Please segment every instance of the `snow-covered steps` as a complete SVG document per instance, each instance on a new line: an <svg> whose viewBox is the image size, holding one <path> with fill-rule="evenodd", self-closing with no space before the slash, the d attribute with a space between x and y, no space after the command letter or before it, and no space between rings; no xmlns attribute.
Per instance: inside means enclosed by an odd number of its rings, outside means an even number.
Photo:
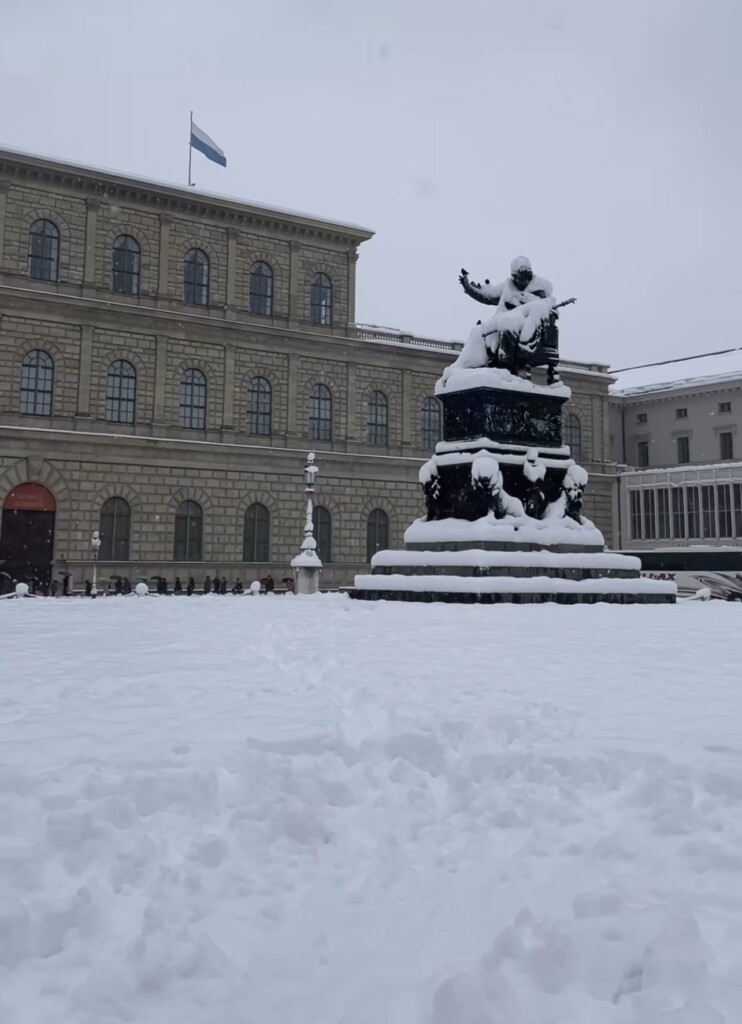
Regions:
<svg viewBox="0 0 742 1024"><path fill-rule="evenodd" d="M590 551L559 553L549 550L492 550L467 548L463 550L384 550L373 556L371 563L373 575L436 576L489 577L502 576L526 578L536 576L573 580L596 579L635 579L640 575L641 563L638 558L613 553Z"/></svg>
<svg viewBox="0 0 742 1024"><path fill-rule="evenodd" d="M676 584L637 577L629 578L596 578L576 580L533 575L529 577L500 576L418 575L375 573L355 576L355 589L350 593L353 598L368 600L395 600L425 602L472 603L535 603L552 602L564 604L606 602L623 604L644 603L674 603L676 599Z"/></svg>

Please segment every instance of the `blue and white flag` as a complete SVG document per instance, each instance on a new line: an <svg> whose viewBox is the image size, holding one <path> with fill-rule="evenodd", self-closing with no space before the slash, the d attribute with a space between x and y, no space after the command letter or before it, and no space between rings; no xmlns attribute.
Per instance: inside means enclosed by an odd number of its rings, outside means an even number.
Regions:
<svg viewBox="0 0 742 1024"><path fill-rule="evenodd" d="M210 160L226 168L227 162L224 152L219 148L210 136L201 129L191 119L191 146L203 154Z"/></svg>

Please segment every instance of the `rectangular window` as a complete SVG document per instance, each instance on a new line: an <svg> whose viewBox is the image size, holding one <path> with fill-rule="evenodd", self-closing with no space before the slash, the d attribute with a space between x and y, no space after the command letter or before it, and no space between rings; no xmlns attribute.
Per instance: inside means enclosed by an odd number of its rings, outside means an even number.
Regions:
<svg viewBox="0 0 742 1024"><path fill-rule="evenodd" d="M719 522L719 536L727 538L733 536L732 528L733 524L732 518L731 489L729 484L717 485L717 495Z"/></svg>
<svg viewBox="0 0 742 1024"><path fill-rule="evenodd" d="M730 432L722 432L719 434L720 452L720 460L729 460L733 459L733 434Z"/></svg>
<svg viewBox="0 0 742 1024"><path fill-rule="evenodd" d="M682 539L686 536L684 504L684 493L682 488L673 488L672 493L673 538Z"/></svg>
<svg viewBox="0 0 742 1024"><path fill-rule="evenodd" d="M676 408L676 419L684 419L688 418L688 411L686 407Z"/></svg>
<svg viewBox="0 0 742 1024"><path fill-rule="evenodd" d="M655 491L647 489L643 493L643 512L644 534L644 539L656 539L655 509Z"/></svg>
<svg viewBox="0 0 742 1024"><path fill-rule="evenodd" d="M734 508L734 537L742 537L742 484L733 484L732 488Z"/></svg>
<svg viewBox="0 0 742 1024"><path fill-rule="evenodd" d="M731 403L732 402L728 401L718 403L718 413L721 414L731 413Z"/></svg>
<svg viewBox="0 0 742 1024"><path fill-rule="evenodd" d="M631 535L632 539L642 539L641 493L639 490L632 490L630 493L630 505Z"/></svg>
<svg viewBox="0 0 742 1024"><path fill-rule="evenodd" d="M636 424L647 424L647 413L638 413L636 419Z"/></svg>
<svg viewBox="0 0 742 1024"><path fill-rule="evenodd" d="M689 437L685 436L679 436L677 439L677 456L679 464L690 463Z"/></svg>
<svg viewBox="0 0 742 1024"><path fill-rule="evenodd" d="M669 492L667 488L661 488L657 491L658 513L658 538L668 538L671 536L670 531L670 509Z"/></svg>
<svg viewBox="0 0 742 1024"><path fill-rule="evenodd" d="M637 464L639 468L649 467L649 443L646 441L637 441Z"/></svg>
<svg viewBox="0 0 742 1024"><path fill-rule="evenodd" d="M716 508L714 487L705 485L701 487L702 497L703 531L703 538L712 538L717 536L715 507Z"/></svg>
<svg viewBox="0 0 742 1024"><path fill-rule="evenodd" d="M699 492L697 486L691 486L686 489L686 493L688 520L688 538L698 538L701 536L700 529L700 515Z"/></svg>

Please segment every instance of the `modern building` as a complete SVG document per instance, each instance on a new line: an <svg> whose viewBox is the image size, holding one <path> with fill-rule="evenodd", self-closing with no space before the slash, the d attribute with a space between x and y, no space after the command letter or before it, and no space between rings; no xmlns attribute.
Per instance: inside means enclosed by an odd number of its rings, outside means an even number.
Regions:
<svg viewBox="0 0 742 1024"><path fill-rule="evenodd" d="M440 408L433 394L435 380L456 355L459 345L355 324L355 280L358 249L373 233L363 228L17 153L0 151L0 572L15 578L35 577L44 585L66 572L78 586L91 575L91 533L102 533L99 572L103 577L196 577L285 578L304 534L303 468L307 451L315 449L320 470L315 518L325 588L349 582L377 548L401 544L405 527L423 510L417 472L440 435ZM593 476L586 511L610 535L614 473L608 459L608 368L597 364L562 363L563 375L573 390L564 437Z"/></svg>
<svg viewBox="0 0 742 1024"><path fill-rule="evenodd" d="M742 460L742 400L742 349L735 348L699 356L613 371L616 381L611 387L611 450L615 461L624 468L618 475L614 543L617 548L652 548L676 545L742 545Z"/></svg>

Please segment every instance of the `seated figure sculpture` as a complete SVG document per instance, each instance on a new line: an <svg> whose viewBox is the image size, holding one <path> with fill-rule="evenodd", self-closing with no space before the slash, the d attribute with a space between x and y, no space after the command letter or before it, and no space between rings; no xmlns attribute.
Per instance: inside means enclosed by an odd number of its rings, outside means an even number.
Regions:
<svg viewBox="0 0 742 1024"><path fill-rule="evenodd" d="M558 309L576 300L570 299L556 304L551 283L546 279L536 276L527 257L520 256L512 260L510 278L499 284L492 284L487 280L482 284L472 282L466 270L462 269L459 279L466 293L479 302L498 307L493 316L483 323L479 322L470 334L454 366L458 368L496 367L507 369L510 373L529 378L532 366L547 366L549 384L558 382Z"/></svg>

